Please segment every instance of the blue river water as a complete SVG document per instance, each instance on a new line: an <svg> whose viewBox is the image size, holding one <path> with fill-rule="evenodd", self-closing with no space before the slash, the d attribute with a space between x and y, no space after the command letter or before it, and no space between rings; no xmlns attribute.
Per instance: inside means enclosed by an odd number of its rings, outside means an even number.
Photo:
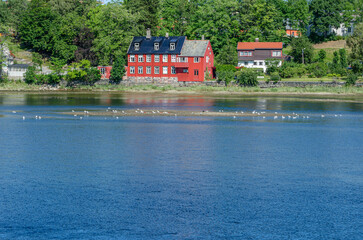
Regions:
<svg viewBox="0 0 363 240"><path fill-rule="evenodd" d="M0 93L0 239L351 239L363 239L363 99L358 97L340 98L289 96L226 96L99 93L101 94L70 93L50 94ZM157 109L225 111L261 111L300 115L295 119L267 117L177 117L173 116L135 117L83 117L62 114L66 112L89 110L104 110L108 108L120 110L125 109Z"/></svg>

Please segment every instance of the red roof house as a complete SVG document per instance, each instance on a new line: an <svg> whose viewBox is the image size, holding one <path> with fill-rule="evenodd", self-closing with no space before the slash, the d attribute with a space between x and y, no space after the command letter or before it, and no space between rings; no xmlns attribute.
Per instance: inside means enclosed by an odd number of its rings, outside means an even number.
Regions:
<svg viewBox="0 0 363 240"><path fill-rule="evenodd" d="M239 42L237 47L238 57L238 67L256 68L260 68L266 71L267 67L265 61L267 59L281 59L281 63L283 58L282 54L283 44L282 42L259 42L257 38L255 42Z"/></svg>

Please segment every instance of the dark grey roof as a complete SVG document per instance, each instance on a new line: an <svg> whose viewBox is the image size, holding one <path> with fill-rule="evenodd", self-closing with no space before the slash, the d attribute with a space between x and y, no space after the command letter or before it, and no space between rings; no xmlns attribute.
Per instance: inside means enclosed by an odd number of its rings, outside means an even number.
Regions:
<svg viewBox="0 0 363 240"><path fill-rule="evenodd" d="M14 65L10 65L9 68L25 68L25 69L29 67L29 65L27 64L12 64Z"/></svg>
<svg viewBox="0 0 363 240"><path fill-rule="evenodd" d="M207 40L187 40L185 42L181 52L181 56L198 57L202 57L204 56L208 46L209 41Z"/></svg>
<svg viewBox="0 0 363 240"><path fill-rule="evenodd" d="M165 37L150 37L152 38L148 39L145 37L134 37L133 40L130 45L128 52L128 54L180 54L182 48L186 37L184 36L178 37L172 36L167 38ZM175 50L170 50L170 42L176 43ZM134 45L134 43L140 43L140 47L139 50L135 50ZM159 43L159 50L154 50L154 42Z"/></svg>

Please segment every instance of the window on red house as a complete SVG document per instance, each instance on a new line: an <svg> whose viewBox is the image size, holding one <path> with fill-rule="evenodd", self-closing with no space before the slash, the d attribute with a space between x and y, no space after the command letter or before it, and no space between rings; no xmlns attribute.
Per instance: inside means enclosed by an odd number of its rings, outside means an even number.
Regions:
<svg viewBox="0 0 363 240"><path fill-rule="evenodd" d="M176 74L176 69L173 65L171 68L171 74Z"/></svg>
<svg viewBox="0 0 363 240"><path fill-rule="evenodd" d="M197 76L199 75L199 70L194 70L194 75Z"/></svg>
<svg viewBox="0 0 363 240"><path fill-rule="evenodd" d="M138 74L143 74L143 67L138 67Z"/></svg>
<svg viewBox="0 0 363 240"><path fill-rule="evenodd" d="M151 62L151 55L146 55L146 62Z"/></svg>
<svg viewBox="0 0 363 240"><path fill-rule="evenodd" d="M154 67L154 74L159 74L160 72L160 71L159 67Z"/></svg>
<svg viewBox="0 0 363 240"><path fill-rule="evenodd" d="M151 74L151 68L152 67L148 66L146 68L146 74Z"/></svg>
<svg viewBox="0 0 363 240"><path fill-rule="evenodd" d="M154 62L159 62L160 60L160 55L154 55Z"/></svg>
<svg viewBox="0 0 363 240"><path fill-rule="evenodd" d="M130 74L135 74L135 67L131 66L133 67L130 67Z"/></svg>
<svg viewBox="0 0 363 240"><path fill-rule="evenodd" d="M130 62L135 62L135 55L130 55Z"/></svg>

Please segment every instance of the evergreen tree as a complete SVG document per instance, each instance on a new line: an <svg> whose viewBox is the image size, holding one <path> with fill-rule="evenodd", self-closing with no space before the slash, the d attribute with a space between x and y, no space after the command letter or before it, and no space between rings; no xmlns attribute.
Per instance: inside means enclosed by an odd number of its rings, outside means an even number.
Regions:
<svg viewBox="0 0 363 240"><path fill-rule="evenodd" d="M344 69L348 67L347 58L346 50L344 49L340 49L339 51L339 55L340 67Z"/></svg>

